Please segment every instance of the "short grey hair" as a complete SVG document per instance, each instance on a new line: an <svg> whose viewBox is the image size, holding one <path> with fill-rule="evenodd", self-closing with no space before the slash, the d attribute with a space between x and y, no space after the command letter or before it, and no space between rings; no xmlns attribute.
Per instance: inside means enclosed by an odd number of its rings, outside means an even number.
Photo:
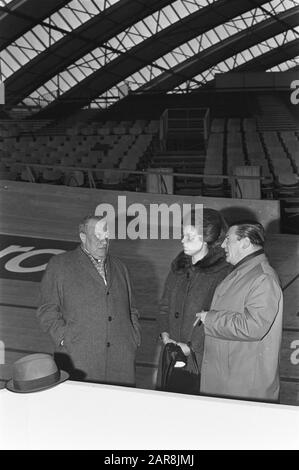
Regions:
<svg viewBox="0 0 299 470"><path fill-rule="evenodd" d="M106 216L88 215L83 219L79 225L79 234L82 233L86 234L88 226L90 221L94 221L98 222L104 219Z"/></svg>

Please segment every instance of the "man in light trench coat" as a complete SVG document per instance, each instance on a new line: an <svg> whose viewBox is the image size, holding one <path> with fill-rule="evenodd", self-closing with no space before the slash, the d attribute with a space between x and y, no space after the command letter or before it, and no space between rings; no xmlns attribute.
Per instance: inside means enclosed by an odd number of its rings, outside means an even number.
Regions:
<svg viewBox="0 0 299 470"><path fill-rule="evenodd" d="M214 294L210 310L196 314L197 318L203 322L205 331L204 357L201 372L201 393L218 396L235 397L254 400L277 402L279 398L279 358L282 330L283 299L282 292L277 274L269 264L263 249L264 243L264 230L261 224L256 222L238 224L231 226L222 245L226 253L226 260L234 266L233 270L217 287Z"/></svg>
<svg viewBox="0 0 299 470"><path fill-rule="evenodd" d="M91 215L85 218L79 226L79 235L82 243L75 250L54 256L50 260L42 280L40 292L40 299L37 315L43 330L49 333L55 345L55 358L60 368L67 370L73 379L131 386L135 386L135 361L136 351L141 342L138 314L135 304L127 268L119 259L108 252L109 238L106 218Z"/></svg>

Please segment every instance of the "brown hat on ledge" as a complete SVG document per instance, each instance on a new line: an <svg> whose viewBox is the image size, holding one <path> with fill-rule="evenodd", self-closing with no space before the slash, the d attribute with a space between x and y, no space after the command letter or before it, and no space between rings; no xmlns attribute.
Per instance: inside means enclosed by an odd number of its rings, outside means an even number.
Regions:
<svg viewBox="0 0 299 470"><path fill-rule="evenodd" d="M63 370L59 371L53 357L48 354L38 353L26 356L16 361L13 365L12 379L6 383L6 388L12 392L23 393L35 392L51 388L68 379L69 378L69 374Z"/></svg>

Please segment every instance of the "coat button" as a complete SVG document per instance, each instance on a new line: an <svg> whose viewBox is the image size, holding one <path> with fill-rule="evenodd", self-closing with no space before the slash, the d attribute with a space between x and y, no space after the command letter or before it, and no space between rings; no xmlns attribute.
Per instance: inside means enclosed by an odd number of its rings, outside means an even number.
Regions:
<svg viewBox="0 0 299 470"><path fill-rule="evenodd" d="M112 317L110 315L108 318L109 323L110 322L112 321Z"/></svg>
<svg viewBox="0 0 299 470"><path fill-rule="evenodd" d="M106 346L109 347L110 347L110 342L107 342Z"/></svg>
<svg viewBox="0 0 299 470"><path fill-rule="evenodd" d="M179 316L179 312L175 312L175 318L178 318Z"/></svg>

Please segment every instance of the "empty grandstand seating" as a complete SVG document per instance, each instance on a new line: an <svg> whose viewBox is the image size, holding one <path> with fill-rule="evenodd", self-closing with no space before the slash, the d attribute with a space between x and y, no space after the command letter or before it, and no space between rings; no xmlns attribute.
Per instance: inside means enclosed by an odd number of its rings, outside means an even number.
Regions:
<svg viewBox="0 0 299 470"><path fill-rule="evenodd" d="M253 118L246 118L242 119L232 118L223 119L217 117L211 121L210 135L208 141L204 171L205 175L221 174L232 175L235 168L244 165L257 166L261 167L262 187L265 196L274 191L274 196L287 189L298 191L298 147L298 139L296 131L262 131L257 129L257 121ZM205 193L211 195L224 194L225 180L215 177L208 176L204 177Z"/></svg>
<svg viewBox="0 0 299 470"><path fill-rule="evenodd" d="M225 129L224 130L225 124L225 119L223 118L214 118L211 123L211 129L210 129L212 133L216 133L218 132L223 133Z"/></svg>
<svg viewBox="0 0 299 470"><path fill-rule="evenodd" d="M269 165L261 140L260 135L256 130L249 130L245 132L244 131L244 135L247 152L247 156L249 164L253 165L257 165L261 167L262 176L268 177L268 181L272 181L272 173L270 172Z"/></svg>
<svg viewBox="0 0 299 470"><path fill-rule="evenodd" d="M144 155L158 129L158 123L153 120L136 120L134 121L108 121L104 123L95 122L89 123L77 123L73 126L52 124L47 121L33 129L31 133L24 133L21 125L17 128L12 124L14 134L12 137L12 131L8 129L9 125L5 120L7 133L1 142L0 152L3 159L12 166L16 163L26 163L46 165L93 168L125 168L134 170L139 161ZM46 168L38 173L37 181L61 184L66 181L74 181L74 177L70 178L70 172L65 172L65 179L60 170ZM101 173L101 179L95 180L108 185L121 180L121 173L111 172ZM28 172L24 167L20 175L16 176L26 181ZM85 183L79 177L76 184L80 186Z"/></svg>
<svg viewBox="0 0 299 470"><path fill-rule="evenodd" d="M228 174L233 174L233 170L235 166L245 165L245 160L243 150L242 140L242 136L240 132L235 131L231 132L228 131L227 136L227 145L226 147L227 163L226 165Z"/></svg>
<svg viewBox="0 0 299 470"><path fill-rule="evenodd" d="M282 186L289 186L296 185L298 181L297 175L295 174L291 159L288 156L284 148L277 132L273 131L263 132L263 135L262 135L266 149L272 168L274 174L278 184Z"/></svg>
<svg viewBox="0 0 299 470"><path fill-rule="evenodd" d="M218 129L223 128L223 123L218 123L212 128L217 129L214 133L212 132L208 141L204 171L204 175L219 175L223 174L223 159L224 137L224 132L219 132ZM203 181L207 188L222 188L223 182L222 178L211 178L206 177Z"/></svg>
<svg viewBox="0 0 299 470"><path fill-rule="evenodd" d="M281 142L286 152L292 163L297 175L299 175L299 142L298 135L296 132L292 131L282 131L281 133L280 131Z"/></svg>
<svg viewBox="0 0 299 470"><path fill-rule="evenodd" d="M111 189L146 190L146 176L143 172L148 168L171 168L174 172L174 193L181 194L230 197L234 192L234 174L237 167L251 166L261 168L261 197L286 199L299 197L299 163L298 126L285 98L279 93L239 93L237 100L231 92L220 94L207 92L200 96L200 106L209 109L209 131L206 139L196 139L196 148L190 147L190 136L177 138L175 132L168 148L159 145L160 125L158 116L164 114L158 110L154 119L150 117L144 118L127 116L124 120L116 118L118 112L108 114L106 120L93 110L83 110L68 118L43 120L8 118L0 120L0 145L1 173L3 178L27 181L46 182L50 184L67 184L79 186L102 187ZM154 104L149 100L152 110L162 105L157 99ZM289 213L293 216L295 209L292 204ZM189 105L194 106L193 100Z"/></svg>
<svg viewBox="0 0 299 470"><path fill-rule="evenodd" d="M22 135L34 135L38 131L47 126L53 121L49 120L23 120L17 119L13 120L5 119L0 119L0 137L12 137Z"/></svg>
<svg viewBox="0 0 299 470"><path fill-rule="evenodd" d="M257 128L262 131L277 131L281 130L290 131L298 131L298 124L289 109L285 103L278 94L273 94L259 94L257 97L259 107L259 111L257 113Z"/></svg>

